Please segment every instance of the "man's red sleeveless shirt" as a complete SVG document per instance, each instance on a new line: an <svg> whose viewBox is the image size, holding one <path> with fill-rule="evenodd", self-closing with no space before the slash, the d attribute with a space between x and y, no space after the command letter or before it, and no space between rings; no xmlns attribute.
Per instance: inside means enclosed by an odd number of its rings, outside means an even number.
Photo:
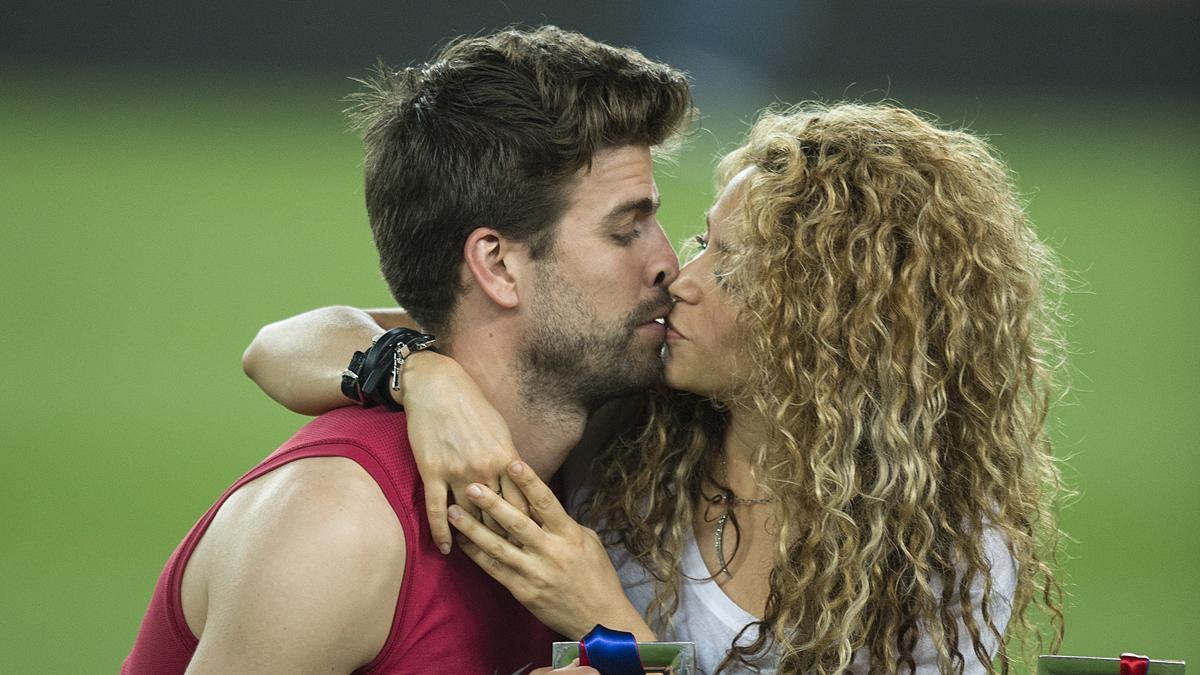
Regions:
<svg viewBox="0 0 1200 675"><path fill-rule="evenodd" d="M554 635L456 547L449 556L442 556L433 542L425 513L423 488L408 442L405 414L352 407L333 411L317 418L229 488L192 529L170 557L158 581L134 645L122 668L123 674L184 673L198 643L185 621L180 599L181 581L187 562L223 502L241 486L289 462L311 457L346 457L356 462L376 480L403 528L407 548L404 575L388 640L375 659L357 673L523 673L531 666L548 665Z"/></svg>

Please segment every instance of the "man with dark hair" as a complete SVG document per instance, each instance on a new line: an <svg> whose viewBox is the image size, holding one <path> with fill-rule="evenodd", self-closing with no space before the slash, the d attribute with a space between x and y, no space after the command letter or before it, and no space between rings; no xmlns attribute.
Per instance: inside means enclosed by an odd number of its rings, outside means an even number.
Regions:
<svg viewBox="0 0 1200 675"><path fill-rule="evenodd" d="M694 114L684 75L631 50L612 48L571 32L545 28L456 41L424 68L379 73L359 96L353 114L364 131L367 207L384 275L394 295L483 389L504 417L528 467L549 479L579 440L589 412L602 401L646 386L658 376L669 285L677 272L677 260L655 217L659 199L651 169L651 150L674 138ZM320 416L233 485L189 533L165 566L124 672L518 672L548 659L551 633L457 549L446 556L433 542L403 414L353 406ZM428 346L422 335L390 332L348 371L350 393L372 396L398 374L409 351Z"/></svg>

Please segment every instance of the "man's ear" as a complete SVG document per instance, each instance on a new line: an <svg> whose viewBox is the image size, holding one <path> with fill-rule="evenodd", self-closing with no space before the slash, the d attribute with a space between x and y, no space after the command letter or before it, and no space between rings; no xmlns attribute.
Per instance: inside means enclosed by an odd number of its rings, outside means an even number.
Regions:
<svg viewBox="0 0 1200 675"><path fill-rule="evenodd" d="M528 248L505 237L493 229L480 227L469 234L464 247L464 258L467 267L481 291L496 304L508 309L516 308L519 299L517 282L529 262Z"/></svg>

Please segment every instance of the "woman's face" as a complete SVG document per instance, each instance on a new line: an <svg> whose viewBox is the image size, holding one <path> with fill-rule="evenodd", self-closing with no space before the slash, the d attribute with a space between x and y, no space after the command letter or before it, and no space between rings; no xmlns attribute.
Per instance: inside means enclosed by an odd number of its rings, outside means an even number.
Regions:
<svg viewBox="0 0 1200 675"><path fill-rule="evenodd" d="M737 321L738 309L727 292L726 281L720 276L724 270L723 259L726 253L738 245L733 239L733 219L741 207L745 182L754 169L748 167L731 180L708 213L706 234L696 238L701 251L685 265L668 289L676 301L667 321L665 377L669 387L721 399L745 379L743 365L746 360L738 340Z"/></svg>

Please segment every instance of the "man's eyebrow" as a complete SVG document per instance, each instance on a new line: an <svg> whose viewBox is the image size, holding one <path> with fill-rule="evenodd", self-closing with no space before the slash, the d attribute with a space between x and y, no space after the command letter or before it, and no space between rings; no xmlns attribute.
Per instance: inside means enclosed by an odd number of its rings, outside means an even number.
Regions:
<svg viewBox="0 0 1200 675"><path fill-rule="evenodd" d="M635 212L648 216L655 214L661 203L661 198L656 194L653 198L647 197L631 200L614 207L601 221L601 229L609 229L615 227L621 223L628 214Z"/></svg>

